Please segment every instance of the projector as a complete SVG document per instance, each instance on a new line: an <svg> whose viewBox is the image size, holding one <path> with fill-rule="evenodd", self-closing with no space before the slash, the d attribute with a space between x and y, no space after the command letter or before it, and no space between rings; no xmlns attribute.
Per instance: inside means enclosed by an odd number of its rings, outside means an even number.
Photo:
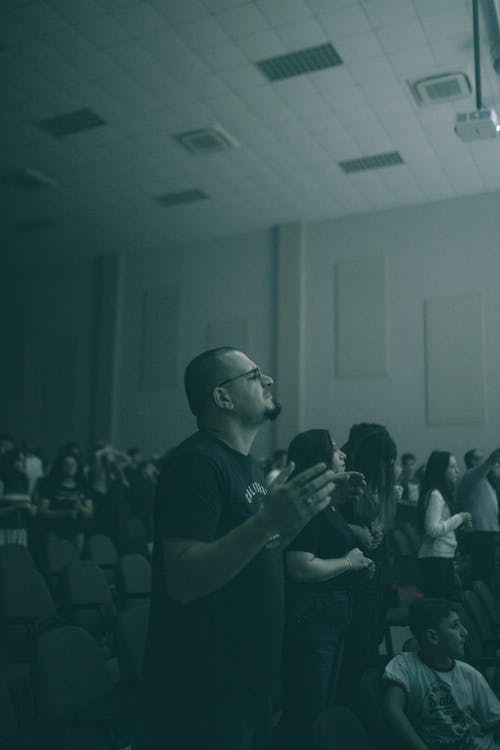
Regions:
<svg viewBox="0 0 500 750"><path fill-rule="evenodd" d="M455 134L464 141L475 141L495 137L500 130L500 126L498 122L497 115L494 109L481 109L467 113L458 113L456 117L455 126Z"/></svg>

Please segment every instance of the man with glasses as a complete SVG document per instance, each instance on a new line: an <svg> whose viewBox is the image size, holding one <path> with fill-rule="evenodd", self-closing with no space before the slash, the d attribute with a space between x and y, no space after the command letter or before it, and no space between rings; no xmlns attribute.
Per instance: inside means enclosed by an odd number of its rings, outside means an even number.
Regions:
<svg viewBox="0 0 500 750"><path fill-rule="evenodd" d="M134 747L138 749L198 750L265 750L271 745L271 701L277 682L281 654L283 581L282 547L316 514L328 506L334 487L334 473L321 463L286 484L279 479L268 494L260 468L250 454L252 443L261 426L279 415L281 408L272 395L273 380L243 353L227 346L203 353L190 362L185 372L185 387L190 409L197 419L198 431L171 452L160 476L157 494L150 623L146 650L144 680L145 722ZM283 471L286 479L294 466Z"/></svg>

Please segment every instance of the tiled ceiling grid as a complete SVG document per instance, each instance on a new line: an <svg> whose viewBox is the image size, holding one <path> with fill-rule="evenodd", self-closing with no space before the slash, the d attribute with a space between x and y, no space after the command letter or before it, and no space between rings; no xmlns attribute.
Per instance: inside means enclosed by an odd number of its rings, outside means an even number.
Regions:
<svg viewBox="0 0 500 750"><path fill-rule="evenodd" d="M3 245L7 250L71 254L155 248L250 230L299 219L307 221L500 189L500 139L466 144L452 132L456 113L475 109L474 97L419 108L409 90L407 81L449 71L465 71L474 85L471 1L467 0L163 0L2 0L0 19L1 152L0 177L28 168L45 174L57 184L53 188L21 189L1 183ZM254 64L265 58L331 42L344 64L271 84ZM240 144L234 149L214 154L192 154L182 148L174 135L218 123ZM87 108L107 124L57 139L35 125L40 121ZM489 34L481 17L483 101L500 109L500 82L491 65ZM405 163L368 172L345 174L337 162L397 151ZM155 198L194 189L207 193L208 200L167 207Z"/></svg>

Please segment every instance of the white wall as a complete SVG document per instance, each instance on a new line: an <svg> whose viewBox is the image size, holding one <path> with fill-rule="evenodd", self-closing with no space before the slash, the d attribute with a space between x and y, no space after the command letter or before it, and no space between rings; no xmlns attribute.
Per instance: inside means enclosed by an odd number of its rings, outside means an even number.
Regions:
<svg viewBox="0 0 500 750"><path fill-rule="evenodd" d="M345 441L350 425L358 421L380 421L388 426L402 451L413 450L422 461L433 448L451 449L460 457L472 445L487 450L500 443L500 293L500 194L491 194L323 222L307 226L304 259L305 354L300 429L321 426L331 427L337 441ZM187 361L205 348L207 325L217 326L224 320L238 319L248 331L243 347L267 372L276 373L277 351L275 338L277 286L275 235L271 230L170 250L162 254L142 252L125 257L117 379L117 426L114 441L123 448L136 443L146 451L168 449L193 431L195 422L188 410L182 386L182 372ZM32 272L25 265L21 272L5 269L0 278L4 362L14 358L21 382L13 400L5 374L8 368L0 368L0 429L41 438L50 453L61 441L76 437L85 445L89 439L89 407L91 395L95 285L92 261L69 261L56 267L40 265ZM462 294L482 294L484 305L486 420L484 424L448 426L426 424L424 341L424 300ZM385 256L387 265L389 359L387 376L372 378L340 378L335 375L334 267L339 261ZM178 381L176 387L148 390L140 384L142 302L144 291L170 284L177 285L180 293L180 336ZM69 432L43 433L44 351L48 340L60 337L76 338L78 348L74 426ZM267 454L273 447L273 428L267 425L255 445L255 455ZM13 310L25 317L13 338ZM286 409L288 395L277 386ZM461 336L461 330L450 330L449 336ZM61 384L54 383L53 400L56 395Z"/></svg>
<svg viewBox="0 0 500 750"><path fill-rule="evenodd" d="M422 462L433 448L455 451L460 460L466 449L475 446L487 450L500 444L500 293L500 215L498 194L489 194L319 223L308 226L307 301L307 340L305 428L324 425L331 428L338 442L344 442L351 424L361 421L376 421L387 425L394 436L401 452L412 450ZM431 426L426 423L424 340L424 303L426 299L474 293L484 296L486 421L479 425ZM340 378L335 376L334 265L353 258L384 256L387 260L389 359L388 376L375 378ZM460 337L461 330L449 330L449 337ZM454 375L450 370L450 385Z"/></svg>
<svg viewBox="0 0 500 750"><path fill-rule="evenodd" d="M247 342L218 341L217 345L227 344L243 348L266 371L274 372L275 270L275 255L273 231L264 231L181 248L161 254L140 253L126 257L124 283L121 357L118 372L119 396L119 411L118 434L122 447L137 443L147 451L168 449L190 434L195 428L194 417L190 414L184 393L182 378L186 363L206 348L206 326L218 327L222 321L236 319L242 322L247 334ZM140 382L142 295L147 290L169 284L178 285L180 296L180 337L179 368L176 387L144 390ZM264 428L256 441L253 452L256 456L267 455L272 448L272 429L270 425Z"/></svg>

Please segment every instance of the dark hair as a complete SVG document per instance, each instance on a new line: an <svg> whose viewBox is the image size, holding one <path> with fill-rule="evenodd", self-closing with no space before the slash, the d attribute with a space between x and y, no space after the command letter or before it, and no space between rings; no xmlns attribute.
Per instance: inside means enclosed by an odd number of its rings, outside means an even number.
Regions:
<svg viewBox="0 0 500 750"><path fill-rule="evenodd" d="M191 412L198 418L208 404L215 386L224 379L226 373L223 362L223 355L237 350L232 347L226 346L206 351L191 360L186 368L184 378L185 390Z"/></svg>
<svg viewBox="0 0 500 750"><path fill-rule="evenodd" d="M324 429L313 429L297 434L292 440L288 448L288 460L294 462L295 466L292 476L296 476L312 466L320 462L324 462L329 468L332 465L333 443L331 436L328 430Z"/></svg>
<svg viewBox="0 0 500 750"><path fill-rule="evenodd" d="M452 514L455 510L454 497L454 488L446 476L446 471L449 465L450 457L453 455L449 452L436 450L431 453L427 462L421 488L417 509L417 525L420 533L425 533L425 515L429 501L430 493L435 489L439 491Z"/></svg>
<svg viewBox="0 0 500 750"><path fill-rule="evenodd" d="M369 515L374 516L371 520L375 520L377 512L375 508L377 498L384 518L391 524L395 513L396 501L393 494L395 479L394 466L397 455L397 448L387 429L382 425L375 423L361 423L351 426L348 442L341 449L346 455L346 471L357 471L363 474L367 483L367 487L364 496L364 504Z"/></svg>
<svg viewBox="0 0 500 750"><path fill-rule="evenodd" d="M415 455L409 452L407 453L402 454L401 459L401 464L403 464L407 462L408 461L416 461L416 459Z"/></svg>
<svg viewBox="0 0 500 750"><path fill-rule="evenodd" d="M438 629L440 622L458 609L447 599L437 598L421 598L413 601L409 608L409 626L412 633L421 646L427 629L433 627Z"/></svg>
<svg viewBox="0 0 500 750"><path fill-rule="evenodd" d="M477 449L470 449L465 453L463 458L464 460L465 465L467 469L470 469L473 463L475 454L477 453Z"/></svg>
<svg viewBox="0 0 500 750"><path fill-rule="evenodd" d="M45 482L45 486L50 488L57 487L62 480L64 463L67 458L71 458L75 461L77 468L74 479L75 479L75 483L80 489L85 490L87 484L82 464L77 457L70 451L60 452L51 467Z"/></svg>

